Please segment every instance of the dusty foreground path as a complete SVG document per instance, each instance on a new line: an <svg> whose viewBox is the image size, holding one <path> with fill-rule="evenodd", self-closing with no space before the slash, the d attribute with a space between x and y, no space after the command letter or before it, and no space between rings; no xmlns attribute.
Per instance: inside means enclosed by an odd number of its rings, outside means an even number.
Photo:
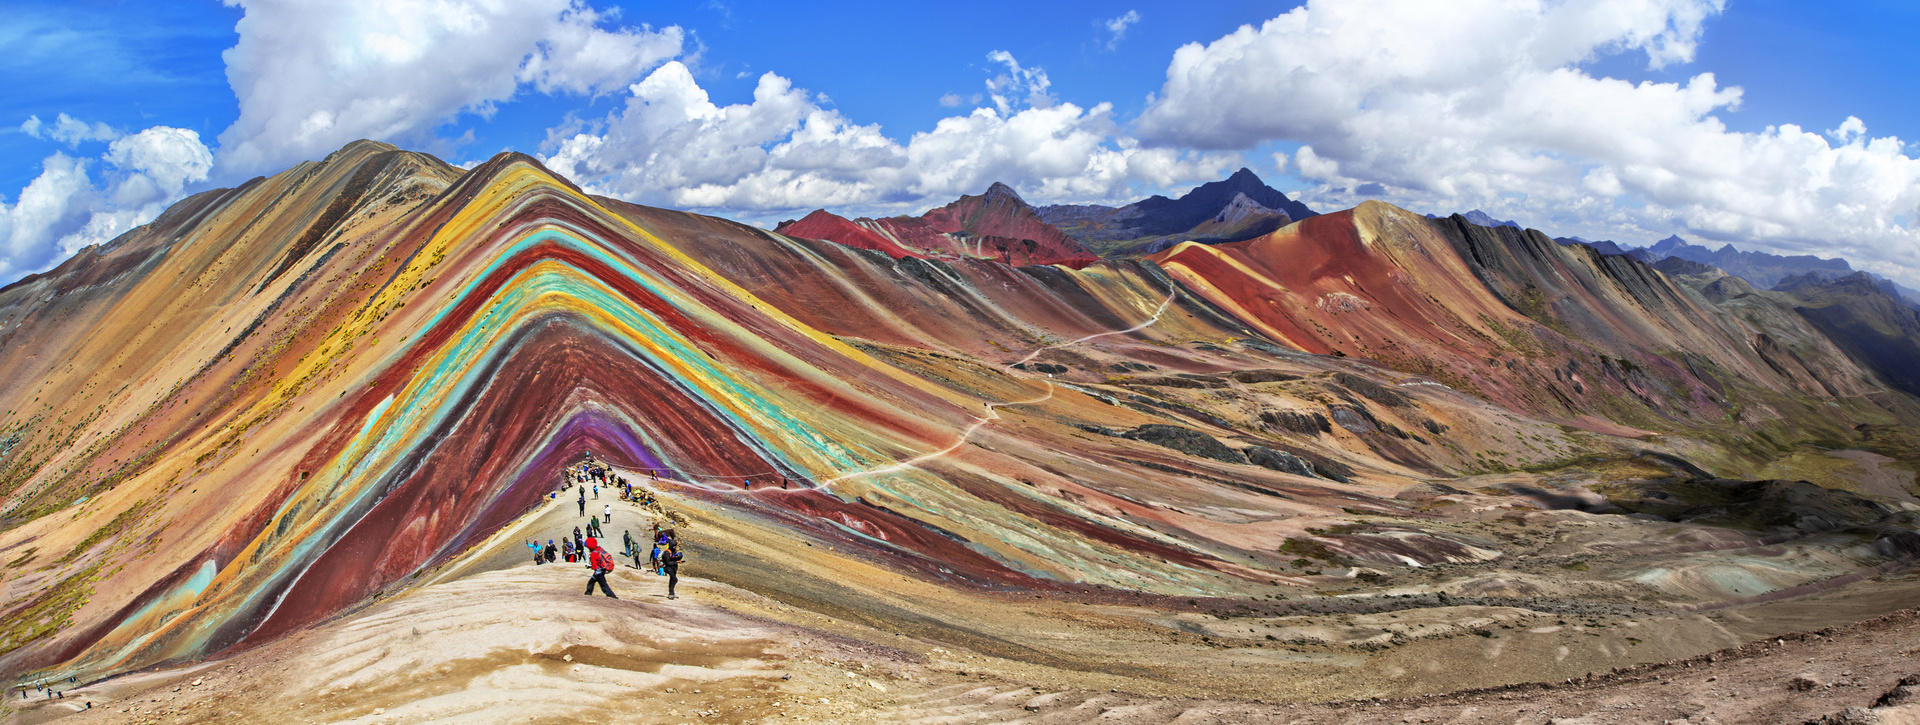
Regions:
<svg viewBox="0 0 1920 725"><path fill-rule="evenodd" d="M1549 686L1527 685L1399 700L1312 704L1154 697L1095 689L1037 689L1006 675L990 662L900 638L896 647L876 643L885 633L855 638L826 632L845 627L738 589L699 579L684 579L682 599L667 601L660 578L627 568L611 576L620 600L583 596L584 571L565 565L512 567L422 587L337 621L221 662L170 671L130 675L71 692L65 701L12 701L12 722L111 723L774 723L778 722L1057 723L1801 723L1829 716L1829 723L1920 723L1920 687L1899 688L1900 680L1920 674L1920 616L1913 609L1816 634L1792 635L1692 659Z"/></svg>

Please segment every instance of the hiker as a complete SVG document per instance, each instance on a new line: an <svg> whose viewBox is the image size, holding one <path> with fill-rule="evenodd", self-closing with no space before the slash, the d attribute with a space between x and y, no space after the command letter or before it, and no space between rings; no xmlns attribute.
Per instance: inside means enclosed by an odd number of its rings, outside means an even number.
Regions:
<svg viewBox="0 0 1920 725"><path fill-rule="evenodd" d="M603 523L611 523L611 503L603 505Z"/></svg>
<svg viewBox="0 0 1920 725"><path fill-rule="evenodd" d="M743 480L743 490L750 490L752 483L750 478L748 478Z"/></svg>
<svg viewBox="0 0 1920 725"><path fill-rule="evenodd" d="M592 486L592 494L594 499L598 501L598 496L600 485L597 483Z"/></svg>
<svg viewBox="0 0 1920 725"><path fill-rule="evenodd" d="M561 541L561 547L563 556L566 562L571 563L575 561L575 557L572 540L563 538Z"/></svg>
<svg viewBox="0 0 1920 725"><path fill-rule="evenodd" d="M587 584L585 594L591 597L595 583L599 584L603 593L610 598L618 598L611 590L606 580L606 575L614 570L614 565L610 556L598 546L597 539L586 539L589 553L589 565L592 572Z"/></svg>
<svg viewBox="0 0 1920 725"><path fill-rule="evenodd" d="M543 564L544 560L543 551L537 542L529 539L526 543L527 547L531 550L534 562L537 565Z"/></svg>
<svg viewBox="0 0 1920 725"><path fill-rule="evenodd" d="M781 487L784 491L789 489L789 481L785 476L781 476Z"/></svg>
<svg viewBox="0 0 1920 725"><path fill-rule="evenodd" d="M662 569L668 578L668 599L676 599L675 589L678 579L677 575L679 566L684 557L677 544L669 543L668 547L662 558Z"/></svg>
<svg viewBox="0 0 1920 725"><path fill-rule="evenodd" d="M659 557L665 540L657 523L653 525L653 530L651 535L652 541L652 551L650 555L648 569L653 570L659 570Z"/></svg>
<svg viewBox="0 0 1920 725"><path fill-rule="evenodd" d="M634 558L635 568L639 568L640 563L639 554L636 543L629 530L623 530L623 540L624 544L623 555Z"/></svg>
<svg viewBox="0 0 1920 725"><path fill-rule="evenodd" d="M576 526L574 529L573 538L576 555L581 558L585 557L584 538L580 527Z"/></svg>

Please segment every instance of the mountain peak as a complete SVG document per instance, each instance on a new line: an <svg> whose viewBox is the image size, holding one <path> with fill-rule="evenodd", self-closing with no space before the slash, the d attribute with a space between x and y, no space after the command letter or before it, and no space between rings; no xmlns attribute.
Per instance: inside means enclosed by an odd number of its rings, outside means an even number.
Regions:
<svg viewBox="0 0 1920 725"><path fill-rule="evenodd" d="M993 200L999 198L1006 198L1024 205L1026 204L1023 198L1011 187L1001 182L996 182L991 183L984 196L989 200Z"/></svg>

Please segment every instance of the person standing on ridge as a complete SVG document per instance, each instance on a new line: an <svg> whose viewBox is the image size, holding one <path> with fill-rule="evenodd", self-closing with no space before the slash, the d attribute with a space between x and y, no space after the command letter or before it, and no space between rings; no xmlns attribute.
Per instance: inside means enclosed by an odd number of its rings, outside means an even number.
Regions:
<svg viewBox="0 0 1920 725"><path fill-rule="evenodd" d="M585 541L589 551L588 562L592 573L588 581L585 594L589 596L593 595L593 587L597 583L605 595L610 598L618 598L611 590L606 580L606 575L614 570L614 565L612 559L603 549L599 547L596 539L589 538Z"/></svg>
<svg viewBox="0 0 1920 725"><path fill-rule="evenodd" d="M662 568L668 578L668 599L676 599L675 589L678 579L677 575L680 564L685 557L676 543L669 543L666 551L662 557Z"/></svg>

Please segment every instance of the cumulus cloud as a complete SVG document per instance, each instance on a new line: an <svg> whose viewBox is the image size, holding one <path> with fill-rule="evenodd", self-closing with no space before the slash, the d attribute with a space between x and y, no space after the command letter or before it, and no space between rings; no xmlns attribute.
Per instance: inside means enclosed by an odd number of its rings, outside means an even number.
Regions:
<svg viewBox="0 0 1920 725"><path fill-rule="evenodd" d="M21 131L34 138L44 138L62 142L75 149L81 142L96 141L110 141L121 136L118 132L103 123L88 124L63 113L59 113L52 124L43 123L37 115L29 117L20 127Z"/></svg>
<svg viewBox="0 0 1920 725"><path fill-rule="evenodd" d="M104 243L158 216L167 206L178 200L190 184L206 179L213 162L212 154L193 130L158 126L115 139L98 159L77 158L57 152L43 161L41 174L28 184L11 206L0 202L0 280L46 269L88 245ZM98 165L102 172L98 183L90 176L89 167Z"/></svg>
<svg viewBox="0 0 1920 725"><path fill-rule="evenodd" d="M463 113L487 115L525 86L541 93L598 94L618 90L683 51L681 28L609 27L617 18L576 0L225 0L246 10L236 28L240 41L225 53L229 81L240 104L239 117L219 138L221 169L230 174L270 172L295 161L322 156L357 138L374 138L431 147L441 145L433 129Z"/></svg>
<svg viewBox="0 0 1920 725"><path fill-rule="evenodd" d="M1552 230L1647 241L1677 230L1717 240L1756 242L1774 249L1920 262L1912 218L1920 205L1920 167L1897 138L1871 138L1859 119L1850 118L1824 135L1786 124L1751 133L1731 131L1717 115L1738 108L1744 92L1702 72L1678 83L1635 82L1591 75L1582 66L1605 55L1640 54L1651 69L1692 61L1704 22L1723 8L1723 0L1535 1L1314 0L1277 18L1175 52L1164 84L1136 125L1140 137L1165 145L1242 150L1273 139L1305 143L1293 158L1301 178L1322 183L1308 198L1328 206L1357 202L1363 183L1401 204L1444 211L1478 207Z"/></svg>
<svg viewBox="0 0 1920 725"><path fill-rule="evenodd" d="M550 136L545 164L596 192L646 203L750 214L823 207L875 209L978 193L995 181L1011 183L1034 201L1111 199L1126 195L1133 183L1155 187L1217 176L1237 161L1237 155L1198 154L1143 146L1120 133L1109 103L1086 109L1048 97L1044 70L1021 67L1009 54L994 54L1009 70L987 82L996 104L939 121L931 131L916 133L903 144L885 135L878 126L857 124L772 72L761 76L750 104L715 105L682 62L669 62L632 87L625 106L587 128L556 129Z"/></svg>
<svg viewBox="0 0 1920 725"><path fill-rule="evenodd" d="M1107 50L1112 50L1116 49L1129 27L1139 22L1141 18L1140 14L1135 10L1130 10L1120 16L1106 21L1102 24L1109 34L1109 38L1106 43Z"/></svg>

